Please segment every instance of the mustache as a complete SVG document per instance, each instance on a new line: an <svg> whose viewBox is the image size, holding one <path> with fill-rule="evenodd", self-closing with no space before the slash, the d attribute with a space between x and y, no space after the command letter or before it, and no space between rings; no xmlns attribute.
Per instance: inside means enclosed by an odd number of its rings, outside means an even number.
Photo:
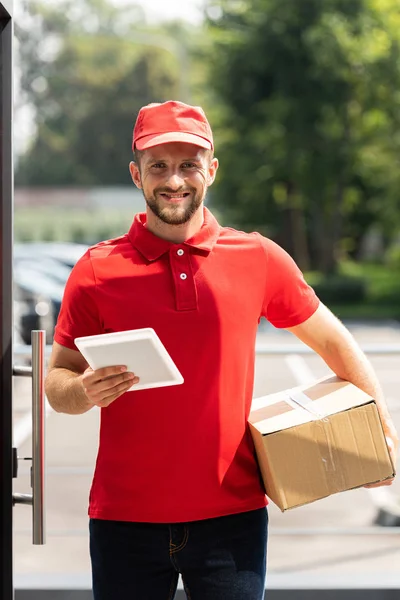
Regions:
<svg viewBox="0 0 400 600"><path fill-rule="evenodd" d="M184 188L182 187L178 189L164 188L159 188L155 189L155 194L161 194L165 193L170 194L179 193L177 194L186 193L191 193L195 190L192 188Z"/></svg>

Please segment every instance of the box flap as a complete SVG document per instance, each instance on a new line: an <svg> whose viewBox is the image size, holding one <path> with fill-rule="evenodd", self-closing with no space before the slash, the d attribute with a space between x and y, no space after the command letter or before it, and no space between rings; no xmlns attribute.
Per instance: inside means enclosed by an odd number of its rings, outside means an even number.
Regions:
<svg viewBox="0 0 400 600"><path fill-rule="evenodd" d="M320 419L345 410L372 402L373 398L352 384L335 376L329 375L308 386L300 386L262 397L253 400L249 421L264 435Z"/></svg>

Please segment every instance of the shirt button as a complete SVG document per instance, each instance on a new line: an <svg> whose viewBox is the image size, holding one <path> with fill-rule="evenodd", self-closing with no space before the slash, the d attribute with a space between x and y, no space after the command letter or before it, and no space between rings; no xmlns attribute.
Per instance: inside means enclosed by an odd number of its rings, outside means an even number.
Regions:
<svg viewBox="0 0 400 600"><path fill-rule="evenodd" d="M184 250L182 249L178 249L177 252L178 256L180 256L184 255Z"/></svg>
<svg viewBox="0 0 400 600"><path fill-rule="evenodd" d="M187 279L187 275L185 273L181 273L180 276L181 280L185 280Z"/></svg>

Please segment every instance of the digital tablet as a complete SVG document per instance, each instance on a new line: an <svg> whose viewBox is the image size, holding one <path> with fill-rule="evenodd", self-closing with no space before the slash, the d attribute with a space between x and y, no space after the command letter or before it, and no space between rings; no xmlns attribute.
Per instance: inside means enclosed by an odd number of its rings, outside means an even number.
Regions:
<svg viewBox="0 0 400 600"><path fill-rule="evenodd" d="M140 329L75 338L75 344L90 366L94 370L109 366L120 365L126 365L128 370L140 378L139 383L132 386L128 391L132 391L183 384L184 379L160 339L152 328Z"/></svg>

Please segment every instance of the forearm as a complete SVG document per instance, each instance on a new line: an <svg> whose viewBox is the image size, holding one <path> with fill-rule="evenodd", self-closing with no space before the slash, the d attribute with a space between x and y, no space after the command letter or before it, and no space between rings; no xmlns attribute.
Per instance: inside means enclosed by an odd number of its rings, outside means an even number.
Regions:
<svg viewBox="0 0 400 600"><path fill-rule="evenodd" d="M340 343L328 343L323 353L322 357L333 372L343 379L347 380L373 397L384 420L390 419L390 415L385 401L383 392L373 368L369 361L351 334L347 331L347 335L342 339Z"/></svg>
<svg viewBox="0 0 400 600"><path fill-rule="evenodd" d="M45 382L45 391L49 403L55 411L68 414L83 414L92 408L93 404L88 400L81 382L79 378L79 374L64 368L52 368L47 375Z"/></svg>

